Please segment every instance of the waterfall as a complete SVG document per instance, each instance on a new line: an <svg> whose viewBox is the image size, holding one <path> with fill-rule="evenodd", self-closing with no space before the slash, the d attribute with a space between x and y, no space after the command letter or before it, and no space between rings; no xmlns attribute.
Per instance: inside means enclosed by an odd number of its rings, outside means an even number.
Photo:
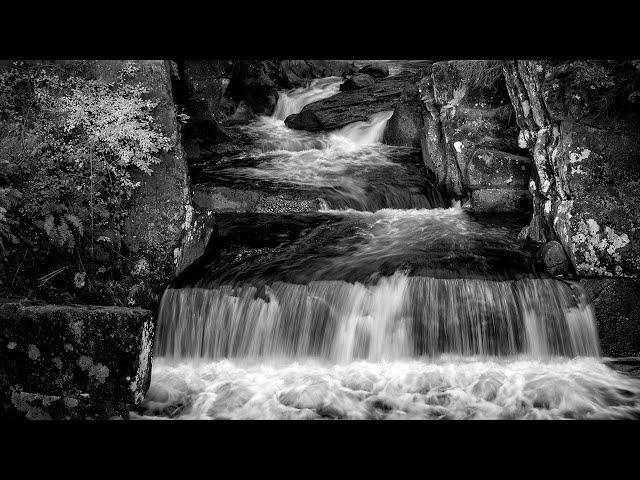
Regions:
<svg viewBox="0 0 640 480"><path fill-rule="evenodd" d="M640 418L640 382L615 372L600 361L599 339L592 309L581 286L539 275L529 248L516 240L522 226L515 216L479 219L442 194L432 183L421 159L412 148L384 146L380 141L392 111L383 111L334 131L313 133L288 129L283 120L309 103L337 94L341 79L335 77L311 81L310 86L280 93L274 114L242 127L250 151L228 161L214 173L230 183L260 194L284 191L299 198L316 200L322 210L289 214L216 215L216 229L205 254L163 293L158 317L152 381L138 418L293 419L334 418L357 419L471 419ZM391 73L421 65L397 61Z"/></svg>
<svg viewBox="0 0 640 480"><path fill-rule="evenodd" d="M178 358L239 358L284 357L296 358L317 357L339 362L349 362L359 359L377 361L446 354L475 355L525 355L536 359L552 355L575 356L599 356L599 349L593 314L590 306L564 283L547 279L530 279L511 281L498 281L412 277L397 273L372 285L339 281L319 281L301 285L278 282L266 286L262 292L250 285L168 290L163 297L159 316L157 349L160 355Z"/></svg>
<svg viewBox="0 0 640 480"><path fill-rule="evenodd" d="M335 132L331 137L334 141L346 140L356 147L378 143L382 141L383 135L388 121L393 114L393 110L376 113L370 116L367 121L355 122L349 124Z"/></svg>
<svg viewBox="0 0 640 480"><path fill-rule="evenodd" d="M338 93L343 79L339 77L329 77L325 78L313 80L308 87L303 87L284 92L279 92L278 99L272 118L283 121L290 115L298 113L308 104L330 97Z"/></svg>

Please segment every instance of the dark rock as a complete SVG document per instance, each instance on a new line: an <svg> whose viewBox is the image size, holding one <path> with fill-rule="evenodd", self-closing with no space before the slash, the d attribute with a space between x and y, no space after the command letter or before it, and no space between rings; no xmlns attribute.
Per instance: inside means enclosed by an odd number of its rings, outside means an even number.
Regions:
<svg viewBox="0 0 640 480"><path fill-rule="evenodd" d="M356 90L348 91L343 91L329 98L318 101L305 106L299 114L288 116L284 123L290 128L313 131L338 129L350 123L358 121L366 121L368 117L376 113L394 109L405 88L413 82L414 78L411 73L380 79L373 85Z"/></svg>
<svg viewBox="0 0 640 480"><path fill-rule="evenodd" d="M66 404L67 412L59 411L50 417L69 414L69 410L82 403L88 409L95 409L108 404L140 404L150 383L151 363L155 326L152 312L137 308L85 306L34 305L22 302L5 302L0 305L0 391L5 401L24 415L47 413L43 407L50 405L57 410Z"/></svg>
<svg viewBox="0 0 640 480"><path fill-rule="evenodd" d="M395 108L393 115L389 120L384 134L383 141L385 144L397 146L407 146L420 148L423 129L423 106L419 96L418 90L416 85L411 84L406 87L400 99Z"/></svg>
<svg viewBox="0 0 640 480"><path fill-rule="evenodd" d="M570 264L569 259L561 244L556 241L551 241L544 244L538 251L537 256L539 261L551 275L562 275L568 273L570 268Z"/></svg>
<svg viewBox="0 0 640 480"><path fill-rule="evenodd" d="M586 61L548 62L519 60L504 62L504 73L520 131L519 140L531 150L536 171L533 176L533 215L529 226L523 229L521 237L538 242L556 239L562 243L577 273L582 276L615 276L636 277L640 272L640 190L640 110L628 101L628 94L637 89L638 73L632 62L616 61Z"/></svg>
<svg viewBox="0 0 640 480"><path fill-rule="evenodd" d="M431 67L431 72L426 74L418 83L419 93L424 106L424 131L422 138L423 157L428 168L436 174L439 183L451 194L459 198L469 195L469 186L466 172L473 153L477 148L491 149L516 154L520 152L517 141L518 131L515 119L503 81L492 87L473 86L466 82L456 62L436 62Z"/></svg>
<svg viewBox="0 0 640 480"><path fill-rule="evenodd" d="M472 211L480 213L508 213L525 212L531 209L531 193L527 190L488 189L476 190L471 192L471 199Z"/></svg>
<svg viewBox="0 0 640 480"><path fill-rule="evenodd" d="M352 62L341 60L282 60L278 63L283 86L287 88L292 88L306 85L311 79L334 76L343 76L355 73L358 70Z"/></svg>
<svg viewBox="0 0 640 480"><path fill-rule="evenodd" d="M369 86L373 85L376 82L372 76L365 74L358 74L347 78L345 82L340 85L340 90L343 91L355 90Z"/></svg>
<svg viewBox="0 0 640 480"><path fill-rule="evenodd" d="M365 74L369 75L375 78L383 78L389 76L389 70L388 65L383 62L373 62L366 65L359 69L358 73Z"/></svg>
<svg viewBox="0 0 640 480"><path fill-rule="evenodd" d="M640 357L640 280L636 279L610 278L590 278L580 280L580 284L586 291L593 305L601 346L601 355L607 357Z"/></svg>
<svg viewBox="0 0 640 480"><path fill-rule="evenodd" d="M468 180L469 188L473 190L489 188L496 188L518 190L527 190L531 173L531 160L526 157L510 154L506 152L491 149L479 148L472 153L468 162ZM461 147L461 143L456 145Z"/></svg>
<svg viewBox="0 0 640 480"><path fill-rule="evenodd" d="M560 143L555 160L559 172L564 178L569 191L574 199L571 205L571 216L568 220L568 239L577 273L583 276L637 276L640 272L640 132L635 130L618 133L563 120L560 125Z"/></svg>

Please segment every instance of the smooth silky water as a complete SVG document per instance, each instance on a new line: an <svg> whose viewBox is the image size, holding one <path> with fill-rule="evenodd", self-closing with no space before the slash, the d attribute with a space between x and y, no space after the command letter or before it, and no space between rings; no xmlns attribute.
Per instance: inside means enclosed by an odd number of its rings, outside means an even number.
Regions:
<svg viewBox="0 0 640 480"><path fill-rule="evenodd" d="M253 242L256 236L270 237L260 224L232 230L228 252L194 266L190 277L177 281L163 296L159 316L151 385L137 417L143 419L177 418L182 419L613 419L640 418L640 381L616 372L602 363L593 311L581 286L539 275L509 229L481 222L459 207L454 207L434 189L415 187L428 180L402 168L404 150L380 144L390 112L383 112L334 132L312 134L288 129L282 121L309 103L336 94L341 80L335 77L313 81L308 87L281 93L274 115L243 127L254 140L255 165L228 169L228 174L315 189L324 207L315 215L269 220L288 233L295 224L299 236L274 233L268 248L241 249L234 243Z"/></svg>

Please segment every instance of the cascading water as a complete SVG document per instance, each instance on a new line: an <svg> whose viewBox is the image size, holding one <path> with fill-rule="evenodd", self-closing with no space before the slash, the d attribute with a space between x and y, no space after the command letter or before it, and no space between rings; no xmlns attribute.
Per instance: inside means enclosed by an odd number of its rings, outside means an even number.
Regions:
<svg viewBox="0 0 640 480"><path fill-rule="evenodd" d="M516 240L517 228L489 219L475 218L431 188L423 170L406 167L405 159L411 152L379 143L392 112L383 112L334 132L313 134L286 129L282 120L312 101L336 94L339 79L313 81L309 87L281 94L273 117L261 119L244 129L254 140L256 164L229 168L226 174L316 191L324 207L317 213L218 218L218 231L211 241L215 248L184 273L164 295L159 314L152 381L139 418L457 418L638 418L640 414L640 382L612 371L599 360L599 345L593 312L580 286L540 276L530 256Z"/></svg>
<svg viewBox="0 0 640 480"><path fill-rule="evenodd" d="M289 115L297 113L307 104L330 97L338 93L340 85L343 80L339 77L327 77L313 80L307 88L302 87L286 92L280 92L278 98L277 104L272 117L279 120L285 120Z"/></svg>

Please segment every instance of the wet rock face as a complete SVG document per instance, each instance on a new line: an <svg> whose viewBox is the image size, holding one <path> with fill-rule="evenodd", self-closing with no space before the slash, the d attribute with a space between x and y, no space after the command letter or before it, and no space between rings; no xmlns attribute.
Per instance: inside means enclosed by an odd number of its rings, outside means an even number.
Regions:
<svg viewBox="0 0 640 480"><path fill-rule="evenodd" d="M596 318L601 347L601 355L605 357L640 357L640 280L636 279L615 278L607 279L588 278L580 281L592 302Z"/></svg>
<svg viewBox="0 0 640 480"><path fill-rule="evenodd" d="M141 402L149 385L155 324L152 312L137 308L81 306L36 305L7 302L0 304L0 388L4 414L29 418L73 418L113 416L126 411L126 404L137 404Z"/></svg>
<svg viewBox="0 0 640 480"><path fill-rule="evenodd" d="M404 90L416 81L412 73L404 73L399 75L377 80L373 85L355 90L343 91L329 98L318 101L305 106L299 114L290 115L284 122L288 127L294 129L312 131L324 131L335 130L355 121L366 121L368 117L376 113L394 109Z"/></svg>

